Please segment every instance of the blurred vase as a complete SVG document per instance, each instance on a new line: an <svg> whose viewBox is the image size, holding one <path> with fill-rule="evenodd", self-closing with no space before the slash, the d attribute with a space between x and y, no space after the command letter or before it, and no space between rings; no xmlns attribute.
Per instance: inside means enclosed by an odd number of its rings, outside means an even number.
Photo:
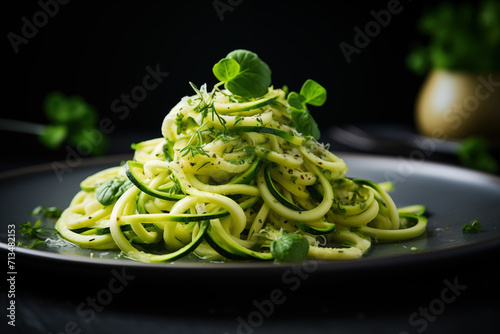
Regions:
<svg viewBox="0 0 500 334"><path fill-rule="evenodd" d="M416 101L415 119L418 130L424 135L442 139L461 139L473 135L480 135L492 140L500 140L500 73L476 73L441 70L437 69L431 71L423 84Z"/></svg>

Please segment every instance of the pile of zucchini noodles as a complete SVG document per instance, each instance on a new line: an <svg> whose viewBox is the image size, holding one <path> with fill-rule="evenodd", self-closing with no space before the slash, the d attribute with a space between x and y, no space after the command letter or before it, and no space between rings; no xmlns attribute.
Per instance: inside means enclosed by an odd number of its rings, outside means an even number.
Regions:
<svg viewBox="0 0 500 334"><path fill-rule="evenodd" d="M270 88L265 96L239 103L228 91L215 88L209 93L204 85L192 96L185 96L165 117L162 127L162 137L131 145L135 152L132 160L90 176L81 183L81 188L57 222L56 229L63 238L83 248L96 249L119 249L125 257L142 262L173 261L183 256L210 261L219 261L249 259L273 260L270 244L284 233L296 233L306 238L310 245L307 257L324 260L358 259L368 251L373 241L400 241L418 236L425 231L427 220L423 215L425 208L419 205L397 208L388 193L393 185L389 182L378 184L366 180L346 178L347 167L344 161L329 151L328 147L311 138L300 135L292 125L284 90ZM101 185L112 180L122 181L122 191L111 204L103 205L96 195Z"/></svg>

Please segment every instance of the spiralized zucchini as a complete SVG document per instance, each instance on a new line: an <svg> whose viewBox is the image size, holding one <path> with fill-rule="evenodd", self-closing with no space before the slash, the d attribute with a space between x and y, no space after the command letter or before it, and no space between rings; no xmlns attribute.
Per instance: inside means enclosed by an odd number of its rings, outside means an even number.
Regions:
<svg viewBox="0 0 500 334"><path fill-rule="evenodd" d="M80 247L94 249L119 249L130 259L145 262L170 262L186 255L208 261L252 259L273 260L270 244L284 233L297 233L309 241L308 257L323 260L358 259L369 250L373 241L397 241L417 237L425 231L426 222L421 205L397 209L387 190L393 186L386 182L379 185L366 180L346 178L347 164L314 138L301 135L293 126L290 115L290 108L283 90L270 88L262 98L239 100L228 91L215 88L210 92L203 86L192 96L185 97L166 115L161 128L163 137L132 145L135 157L123 165L90 176L82 182L82 187L57 222L56 227L61 236ZM96 195L98 188L115 179L118 185L124 184L111 205L102 205ZM115 189L108 184L107 192L99 192L112 196Z"/></svg>

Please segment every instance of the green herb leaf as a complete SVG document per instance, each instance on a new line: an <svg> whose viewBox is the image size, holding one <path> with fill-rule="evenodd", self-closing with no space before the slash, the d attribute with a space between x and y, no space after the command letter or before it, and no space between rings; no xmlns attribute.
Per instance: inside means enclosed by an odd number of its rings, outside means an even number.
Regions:
<svg viewBox="0 0 500 334"><path fill-rule="evenodd" d="M214 75L225 84L226 89L235 95L250 98L260 97L266 94L271 83L271 71L268 65L259 58L255 53L245 50L240 50L231 51L225 58L214 65L213 70ZM238 66L234 63L236 62Z"/></svg>
<svg viewBox="0 0 500 334"><path fill-rule="evenodd" d="M305 107L305 97L296 92L290 92L287 98L287 101L291 107L298 110L303 111Z"/></svg>
<svg viewBox="0 0 500 334"><path fill-rule="evenodd" d="M20 224L21 229L20 230L21 235L31 240L34 239L39 238L39 234L44 232L41 226L41 221L39 220L33 225L32 226L30 221L23 223Z"/></svg>
<svg viewBox="0 0 500 334"><path fill-rule="evenodd" d="M290 114L293 121L298 132L302 133L304 135L313 137L317 140L320 138L321 134L318 126L311 114L307 111L303 110L302 111L298 110L292 110Z"/></svg>
<svg viewBox="0 0 500 334"><path fill-rule="evenodd" d="M322 106L326 101L327 94L326 93L326 89L314 80L308 79L303 85L299 93L291 92L288 94L287 101L291 107L290 113L293 122L297 130L305 136L311 136L318 140L321 135L317 124L307 108L307 104L315 106Z"/></svg>
<svg viewBox="0 0 500 334"><path fill-rule="evenodd" d="M226 82L234 79L240 72L240 65L235 59L229 58L224 58L217 63L213 67L213 72L217 79L223 82Z"/></svg>
<svg viewBox="0 0 500 334"><path fill-rule="evenodd" d="M464 225L462 228L463 233L476 233L480 231L482 231L482 227L479 222L477 218L475 219L469 223Z"/></svg>
<svg viewBox="0 0 500 334"><path fill-rule="evenodd" d="M165 143L162 148L162 150L164 154L167 161L173 161L175 152L174 151L174 147L173 149L175 142L173 141L171 141L167 139L165 139Z"/></svg>
<svg viewBox="0 0 500 334"><path fill-rule="evenodd" d="M277 262L299 262L304 261L307 257L308 252L309 248L309 242L302 236L297 234L291 233L285 233L287 234L282 234L279 238L271 243L271 252Z"/></svg>
<svg viewBox="0 0 500 334"><path fill-rule="evenodd" d="M124 193L134 184L129 180L112 179L105 182L100 185L96 189L96 198L102 205L107 206L112 204Z"/></svg>
<svg viewBox="0 0 500 334"><path fill-rule="evenodd" d="M182 149L179 151L183 153L183 157L189 154L190 152L193 159L196 155L200 154L205 156L209 156L209 155L201 146L197 145L187 145Z"/></svg>
<svg viewBox="0 0 500 334"><path fill-rule="evenodd" d="M29 240L31 242L26 243L19 241L17 245L26 248L33 248L37 246L45 244L45 240L50 234L54 233L54 229L42 226L40 220L36 220L38 221L33 225L29 222L21 223L19 233L20 231L21 236ZM48 229L49 231L45 230Z"/></svg>
<svg viewBox="0 0 500 334"><path fill-rule="evenodd" d="M303 85L300 91L300 94L303 98L305 103L315 106L322 106L326 102L327 94L326 89L319 84L315 80L308 79Z"/></svg>
<svg viewBox="0 0 500 334"><path fill-rule="evenodd" d="M45 243L45 241L40 239L34 239L29 242L31 243L26 244L20 241L19 243L18 241L18 246L29 249L32 249L40 245L44 245Z"/></svg>

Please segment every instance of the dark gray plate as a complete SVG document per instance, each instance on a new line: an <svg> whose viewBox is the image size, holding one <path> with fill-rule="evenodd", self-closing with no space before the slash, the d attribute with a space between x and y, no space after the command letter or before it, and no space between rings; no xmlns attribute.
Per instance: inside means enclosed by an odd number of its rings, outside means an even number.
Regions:
<svg viewBox="0 0 500 334"><path fill-rule="evenodd" d="M426 234L415 239L396 243L377 243L363 259L343 262L319 262L315 268L327 271L342 272L375 268L423 265L438 261L457 259L500 247L500 178L486 174L451 166L422 161L345 153L340 155L346 162L349 168L348 176L367 179L377 182L394 181L397 188L391 195L398 206L425 204L429 213L429 222ZM1 240L0 249L6 251L7 226L34 219L29 214L30 210L39 205L54 206L65 208L79 188L79 184L86 176L130 158L130 156L113 156L104 158L76 161L68 161L32 167L2 174L0 180ZM245 269L267 271L279 266L272 263L254 262L214 264L201 263L191 260L180 260L175 263L145 264L114 258L117 253L93 251L83 250L75 247L47 248L40 250L32 250L16 247L16 255L58 266L69 264L76 265L81 264L104 267L117 265L155 272L179 272L199 269L207 272L231 272L238 267L237 273L244 273ZM483 231L476 234L462 234L462 226L476 218L482 223ZM416 247L417 251L412 251L411 247Z"/></svg>

